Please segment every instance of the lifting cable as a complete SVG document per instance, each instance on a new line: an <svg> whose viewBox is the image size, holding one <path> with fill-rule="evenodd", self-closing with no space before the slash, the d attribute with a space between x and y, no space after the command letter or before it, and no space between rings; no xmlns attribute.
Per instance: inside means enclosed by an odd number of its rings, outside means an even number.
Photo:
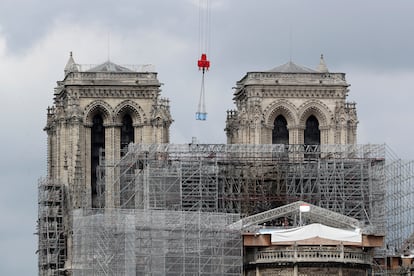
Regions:
<svg viewBox="0 0 414 276"><path fill-rule="evenodd" d="M202 72L201 88L198 106L198 109L196 113L196 120L207 120L207 115L205 105L205 72L209 70L210 62L207 58L207 52L209 47L210 27L210 19L211 21L210 12L210 0L199 0L199 51L201 54L201 56L197 63L198 67Z"/></svg>
<svg viewBox="0 0 414 276"><path fill-rule="evenodd" d="M205 75L204 69L203 67L203 72L202 77L200 94L199 99L198 108L196 114L196 120L206 120L207 115L206 111L205 102L205 87L204 83Z"/></svg>

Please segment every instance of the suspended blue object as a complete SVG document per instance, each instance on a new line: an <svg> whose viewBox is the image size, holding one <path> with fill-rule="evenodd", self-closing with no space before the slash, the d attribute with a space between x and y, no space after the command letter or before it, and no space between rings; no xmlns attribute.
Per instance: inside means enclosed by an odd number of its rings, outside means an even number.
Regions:
<svg viewBox="0 0 414 276"><path fill-rule="evenodd" d="M197 112L196 113L196 120L206 120L207 118L207 113Z"/></svg>

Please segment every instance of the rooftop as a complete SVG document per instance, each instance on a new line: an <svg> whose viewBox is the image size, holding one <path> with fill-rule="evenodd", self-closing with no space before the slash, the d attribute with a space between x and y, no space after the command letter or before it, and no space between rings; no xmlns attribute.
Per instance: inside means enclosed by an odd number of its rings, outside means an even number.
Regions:
<svg viewBox="0 0 414 276"><path fill-rule="evenodd" d="M276 67L267 71L267 72L288 73L325 73L329 72L325 62L322 53L320 57L320 62L316 69L312 69L302 65L297 64L291 61Z"/></svg>
<svg viewBox="0 0 414 276"><path fill-rule="evenodd" d="M140 72L142 73L155 72L155 68L153 64L130 65L119 65L109 60L103 63L98 65L94 64L79 64L75 62L72 52L71 52L67 63L64 69L65 76L72 72L80 72L103 73L125 73Z"/></svg>
<svg viewBox="0 0 414 276"><path fill-rule="evenodd" d="M314 70L301 65L295 64L294 62L290 61L289 62L282 65L276 67L270 70L267 71L270 72L289 73L319 73L319 71Z"/></svg>
<svg viewBox="0 0 414 276"><path fill-rule="evenodd" d="M108 61L105 62L101 64L91 68L92 69L87 70L87 72L133 72L133 70L132 70L120 65L118 65L108 60Z"/></svg>

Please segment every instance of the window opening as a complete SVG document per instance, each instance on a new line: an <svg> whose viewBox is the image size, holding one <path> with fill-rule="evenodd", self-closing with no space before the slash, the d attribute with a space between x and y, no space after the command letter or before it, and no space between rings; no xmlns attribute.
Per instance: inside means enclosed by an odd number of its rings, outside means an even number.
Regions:
<svg viewBox="0 0 414 276"><path fill-rule="evenodd" d="M93 123L91 131L91 192L92 208L97 208L101 207L98 196L100 194L98 190L99 189L98 184L98 178L97 174L98 172L97 168L99 163L100 154L104 154L105 144L105 130L103 124L103 120L102 116L98 114L93 117L92 123Z"/></svg>
<svg viewBox="0 0 414 276"><path fill-rule="evenodd" d="M121 143L120 147L121 151L121 155L122 157L125 153L129 144L134 142L134 131L133 122L131 117L128 113L123 117L122 121L121 132Z"/></svg>
<svg viewBox="0 0 414 276"><path fill-rule="evenodd" d="M135 174L134 168L133 166L129 166L123 169L124 173L119 177L121 177L120 186L120 205L123 208L131 208L131 209L135 207L135 186L130 184L136 182L132 181L131 180ZM134 130L132 118L129 114L125 114L122 119L122 123L120 136L121 157L127 153L129 143L134 142Z"/></svg>
<svg viewBox="0 0 414 276"><path fill-rule="evenodd" d="M319 123L316 117L312 115L307 119L306 123L306 127L304 133L304 144L307 145L320 145L320 136Z"/></svg>
<svg viewBox="0 0 414 276"><path fill-rule="evenodd" d="M281 115L277 116L274 122L274 127L272 133L272 144L289 144L289 132L287 126L287 122L285 118Z"/></svg>

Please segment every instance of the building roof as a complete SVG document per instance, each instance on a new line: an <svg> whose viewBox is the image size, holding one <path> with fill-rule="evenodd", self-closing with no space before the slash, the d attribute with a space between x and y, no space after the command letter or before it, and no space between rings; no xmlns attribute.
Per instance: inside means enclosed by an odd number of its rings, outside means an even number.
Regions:
<svg viewBox="0 0 414 276"><path fill-rule="evenodd" d="M289 61L289 62L282 65L276 67L268 71L269 72L289 73L320 73L320 72L313 69L311 69L302 65L299 65L291 61Z"/></svg>
<svg viewBox="0 0 414 276"><path fill-rule="evenodd" d="M87 72L133 72L133 71L127 68L116 64L108 60L104 63L87 70Z"/></svg>

